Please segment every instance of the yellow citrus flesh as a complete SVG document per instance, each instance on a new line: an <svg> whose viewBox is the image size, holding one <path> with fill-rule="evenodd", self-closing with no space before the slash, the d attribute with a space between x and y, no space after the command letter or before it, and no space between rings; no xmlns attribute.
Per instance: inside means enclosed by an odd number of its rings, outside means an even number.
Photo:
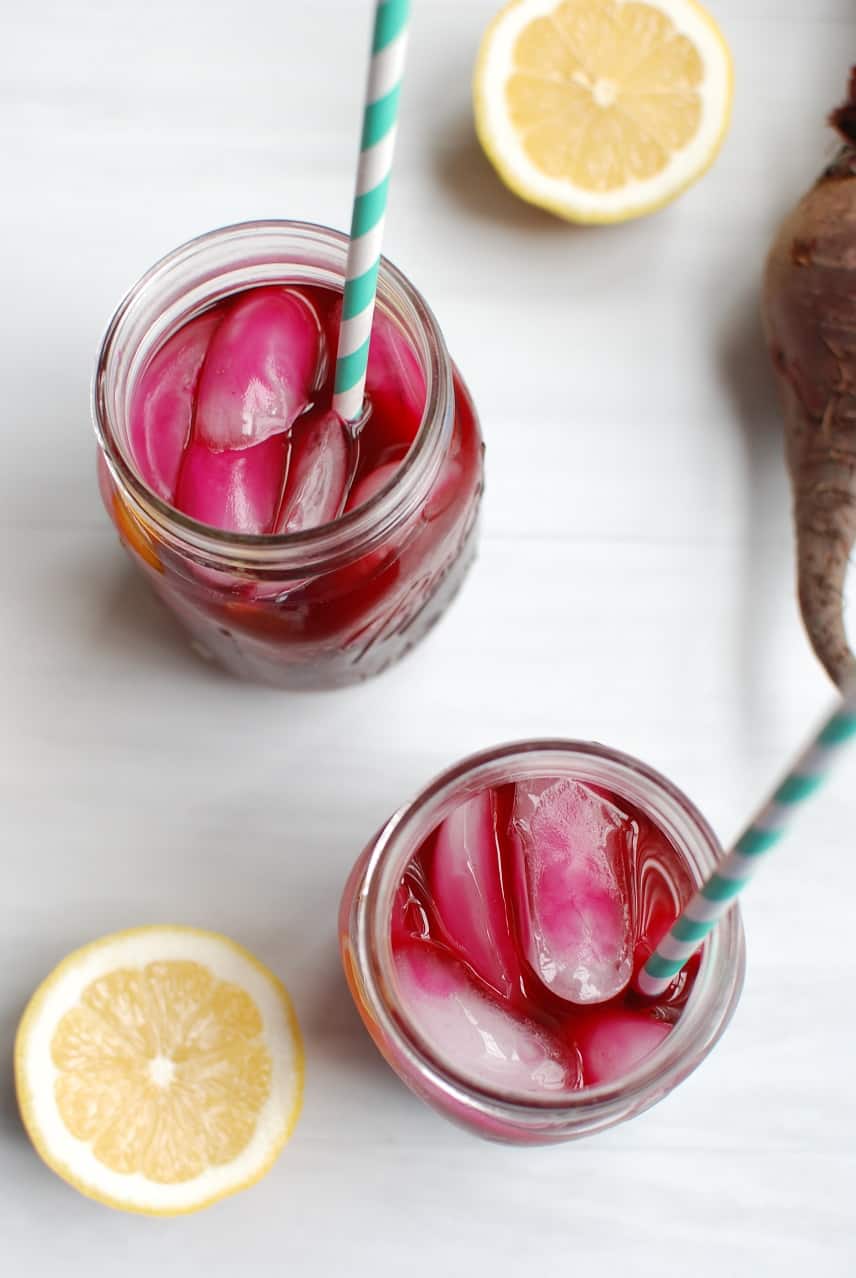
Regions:
<svg viewBox="0 0 856 1278"><path fill-rule="evenodd" d="M726 44L710 16L693 0L515 0L495 20L484 37L476 70L474 90L477 131L486 151L506 183L522 197L571 220L601 222L626 220L664 205L705 171L715 156L727 131L731 99L731 63Z"/></svg>
<svg viewBox="0 0 856 1278"><path fill-rule="evenodd" d="M277 980L242 948L215 934L173 927L140 929L110 936L69 956L38 990L25 1013L16 1040L16 1082L24 1122L39 1153L52 1168L82 1192L116 1207L155 1214L174 1214L198 1209L259 1179L272 1164L292 1130L301 1103L303 1063L299 1033L287 994Z"/></svg>

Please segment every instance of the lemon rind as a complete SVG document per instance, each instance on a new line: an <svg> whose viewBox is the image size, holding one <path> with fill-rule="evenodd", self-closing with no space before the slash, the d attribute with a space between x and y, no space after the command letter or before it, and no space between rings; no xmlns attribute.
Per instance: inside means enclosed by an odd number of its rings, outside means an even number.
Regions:
<svg viewBox="0 0 856 1278"><path fill-rule="evenodd" d="M25 1009L16 1033L14 1053L15 1086L23 1125L35 1150L47 1167L84 1197L118 1211L153 1217L175 1217L195 1213L257 1184L271 1169L292 1135L302 1109L305 1079L305 1055L302 1035L290 995L277 976L241 944L221 934L206 929L177 925L150 925L118 931L80 947L66 956L38 986ZM174 1206L151 1206L106 1193L78 1176L66 1161L55 1156L45 1139L35 1115L35 1108L24 1061L33 1027L37 1023L47 996L84 957L130 938L170 933L201 937L231 950L256 971L274 992L283 1011L293 1047L293 1068L294 1082L289 1112L276 1139L265 1157L254 1168L252 1173L212 1194Z"/></svg>
<svg viewBox="0 0 856 1278"><path fill-rule="evenodd" d="M492 125L493 108L487 88L487 70L494 51L495 36L513 11L528 5L531 0L511 0L488 25L483 37L476 62L473 80L473 102L476 133L483 150L506 187L526 202L571 223L585 225L612 225L652 214L667 206L702 178L709 170L718 156L728 134L733 105L734 68L730 49L716 21L698 0L681 0L708 31L721 58L724 81L723 96L718 132L683 179L671 183L667 182L668 168L655 181L663 187L662 193L649 199L634 200L630 198L614 209L585 208L596 203L596 194L557 179L554 184L564 186L565 198L554 198L534 188L527 178L526 170L538 176L537 168L528 160L511 163L497 141L497 132ZM579 203L574 203L574 191L581 193ZM620 191L631 191L634 184L629 184ZM558 7L562 0L554 0L553 8Z"/></svg>

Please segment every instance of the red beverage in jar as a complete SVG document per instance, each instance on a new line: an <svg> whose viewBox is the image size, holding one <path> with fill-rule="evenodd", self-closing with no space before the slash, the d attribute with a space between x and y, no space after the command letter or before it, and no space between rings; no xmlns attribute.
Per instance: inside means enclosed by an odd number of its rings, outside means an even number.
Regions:
<svg viewBox="0 0 856 1278"><path fill-rule="evenodd" d="M453 597L473 557L482 480L482 440L472 404L429 311L415 290L389 266L382 270L367 378L365 413L354 426L341 422L331 408L345 238L318 228L273 223L231 228L185 246L142 281L119 310L102 351L96 395L96 418L103 449L102 490L121 537L157 591L190 631L198 647L238 675L288 686L326 686L351 682L377 672L419 640ZM213 296L154 340L144 331L145 358L135 352L135 369L118 336L143 303L159 303L146 295L165 275L186 273L188 258L203 283L193 290L179 277L189 303L199 289ZM236 261L253 279L271 242L295 263L269 262L266 281L239 290L219 288L218 270L231 281Z"/></svg>
<svg viewBox="0 0 856 1278"><path fill-rule="evenodd" d="M699 960L694 960L662 998L653 1003L632 993L631 981L692 894L691 875L667 837L642 811L615 795L569 779L545 778L487 789L463 802L424 842L403 875L392 916L392 945L400 995L417 1031L462 1074L478 1085L503 1087L538 1097L614 1081L628 1074L668 1038L690 994Z"/></svg>
<svg viewBox="0 0 856 1278"><path fill-rule="evenodd" d="M435 1109L479 1135L525 1145L575 1139L623 1122L660 1100L704 1059L727 1025L742 986L744 954L739 908L728 912L668 990L654 1001L633 993L634 976L721 857L721 847L700 813L674 785L639 761L593 742L549 741L512 744L469 758L442 775L390 819L357 860L342 896L339 927L343 966L354 1001L375 1044L401 1079Z"/></svg>

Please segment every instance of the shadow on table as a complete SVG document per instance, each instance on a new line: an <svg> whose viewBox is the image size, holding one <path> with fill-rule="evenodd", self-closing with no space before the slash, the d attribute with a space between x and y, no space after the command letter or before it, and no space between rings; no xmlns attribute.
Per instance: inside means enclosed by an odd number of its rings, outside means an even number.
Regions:
<svg viewBox="0 0 856 1278"><path fill-rule="evenodd" d="M86 542L89 555L63 558L57 589L65 595L69 606L65 610L67 626L75 619L85 632L88 651L109 660L111 666L122 665L138 673L166 668L183 678L223 684L229 677L217 666L194 652L189 638L119 547L110 545L108 535L106 541Z"/></svg>
<svg viewBox="0 0 856 1278"><path fill-rule="evenodd" d="M18 1023L24 1009L22 1005L17 1011L4 1014L0 1019L0 1043L4 1044L0 1055L0 1133L6 1138L16 1140L25 1141L26 1137L19 1111L15 1093L14 1076L14 1041Z"/></svg>
<svg viewBox="0 0 856 1278"><path fill-rule="evenodd" d="M303 973L303 993L295 1002L304 1043L309 1084L313 1084L316 1069L341 1081L341 1090L346 1092L357 1076L373 1086L395 1086L395 1077L372 1041L355 1007L342 969L333 921L325 919L323 945L317 942L317 909L311 919L302 905L291 923L286 917L275 935L257 940L260 955L289 984L289 974L296 974L311 963L311 980Z"/></svg>
<svg viewBox="0 0 856 1278"><path fill-rule="evenodd" d="M784 486L784 430L761 322L758 292L743 294L730 312L720 343L720 367L730 395L745 454L745 553L741 585L739 652L742 693L747 723L753 723L767 702L768 660L772 631L780 614L783 574L792 573L793 554L790 537L777 538L776 529L785 525L782 501Z"/></svg>
<svg viewBox="0 0 856 1278"><path fill-rule="evenodd" d="M506 187L485 156L475 133L471 115L467 113L460 116L446 133L440 135L434 158L435 175L462 212L478 220L488 220L515 230L567 238L571 234L585 232L588 228L572 225L547 212L525 202Z"/></svg>
<svg viewBox="0 0 856 1278"><path fill-rule="evenodd" d="M310 1016L304 1021L308 1053L322 1058L349 1076L354 1069L362 1075L370 1075L393 1085L395 1077L372 1041L354 1005L337 954L324 973L322 987L316 994Z"/></svg>

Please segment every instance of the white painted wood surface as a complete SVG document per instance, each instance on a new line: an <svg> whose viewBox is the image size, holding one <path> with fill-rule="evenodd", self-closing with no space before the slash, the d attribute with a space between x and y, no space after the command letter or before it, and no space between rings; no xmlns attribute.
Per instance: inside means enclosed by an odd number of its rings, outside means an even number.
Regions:
<svg viewBox="0 0 856 1278"><path fill-rule="evenodd" d="M150 1275L288 1273L304 1276L566 1275L851 1275L856 1271L854 1062L855 763L847 764L746 898L750 972L737 1018L713 1057L667 1101L633 1124L576 1146L529 1153L479 1144L415 1102L376 1056L343 989L333 937L337 900L349 864L384 816L442 767L476 747L529 735L592 736L643 756L684 786L728 839L830 699L797 622L781 432L757 321L757 277L774 225L833 149L822 118L840 95L856 41L853 0L709 0L736 53L737 93L731 137L710 176L663 215L618 229L577 231L521 205L495 181L472 140L468 81L478 38L498 0L418 0L387 249L430 299L476 397L489 445L489 485L482 556L461 598L424 648L377 683L341 694L291 697L224 681L197 661L127 567L96 496L87 392L97 340L119 295L154 259L185 238L226 221L269 215L347 223L369 0L109 3L105 0L3 1L0 44L2 469L0 473L0 621L4 668L0 809L4 879L0 909L0 1265L4 1273ZM308 1038L306 1109L292 1145L263 1185L194 1219L162 1223L121 1217L79 1198L39 1164L19 1126L11 1086L11 1036L28 994L63 953L103 931L172 919L219 928L249 945L289 982Z"/></svg>

